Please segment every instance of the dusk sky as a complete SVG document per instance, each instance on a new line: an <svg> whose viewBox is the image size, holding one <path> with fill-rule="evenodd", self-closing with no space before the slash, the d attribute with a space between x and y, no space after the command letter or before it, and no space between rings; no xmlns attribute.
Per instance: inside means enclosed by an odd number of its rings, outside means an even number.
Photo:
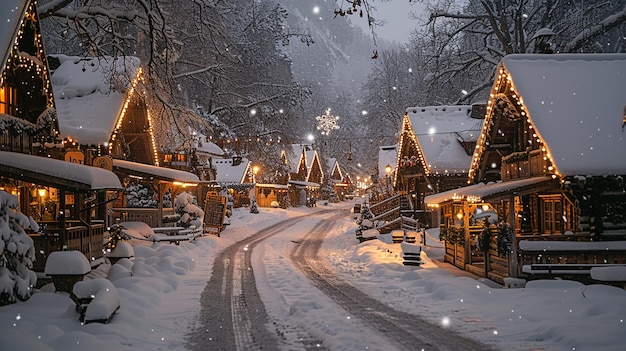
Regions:
<svg viewBox="0 0 626 351"><path fill-rule="evenodd" d="M408 42L412 30L419 22L411 18L413 13L419 12L425 6L421 3L411 2L407 0L396 0L386 1L376 0L371 3L376 8L371 16L377 19L384 20L386 23L382 26L376 28L376 32L379 38L391 41L397 41L401 43ZM355 17L352 18L353 23L361 27L369 33L367 26L367 20L364 18Z"/></svg>

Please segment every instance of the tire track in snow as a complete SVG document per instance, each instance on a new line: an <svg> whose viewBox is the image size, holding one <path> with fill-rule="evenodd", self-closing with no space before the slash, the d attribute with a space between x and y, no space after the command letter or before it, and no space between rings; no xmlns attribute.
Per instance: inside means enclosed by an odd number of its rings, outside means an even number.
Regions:
<svg viewBox="0 0 626 351"><path fill-rule="evenodd" d="M430 323L418 316L406 313L392 308L366 294L339 277L332 267L319 254L324 237L335 227L335 221L345 214L341 214L320 223L309 232L299 244L295 246L290 256L296 267L319 289L348 313L360 319L367 325L387 338L390 344L390 349L415 351L420 350L432 351L483 350L490 350L491 347L459 335L452 331Z"/></svg>
<svg viewBox="0 0 626 351"><path fill-rule="evenodd" d="M294 217L278 223L230 246L216 257L211 278L201 296L201 306L199 326L190 336L188 345L192 351L216 350L278 350L286 340L285 335L297 335L293 340L298 340L299 346L306 350L313 347L319 350L319 342L313 339L306 331L278 325L269 326L268 317L256 287L251 259L251 253L255 246L267 238L278 234L302 220L302 218L331 212L333 210L321 210L305 216Z"/></svg>

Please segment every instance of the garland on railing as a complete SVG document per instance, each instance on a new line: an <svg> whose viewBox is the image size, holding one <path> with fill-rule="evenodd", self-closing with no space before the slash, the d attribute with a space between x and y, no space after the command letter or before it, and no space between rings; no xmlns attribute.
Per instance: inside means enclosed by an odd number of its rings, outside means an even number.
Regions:
<svg viewBox="0 0 626 351"><path fill-rule="evenodd" d="M498 232L497 236L496 241L498 256L503 258L507 257L509 253L512 246L511 235L511 228L509 224L505 222L498 222Z"/></svg>
<svg viewBox="0 0 626 351"><path fill-rule="evenodd" d="M448 227L442 227L440 230L440 240L444 240L451 244L455 244L464 245L465 243L464 231L462 227L457 225L453 225Z"/></svg>

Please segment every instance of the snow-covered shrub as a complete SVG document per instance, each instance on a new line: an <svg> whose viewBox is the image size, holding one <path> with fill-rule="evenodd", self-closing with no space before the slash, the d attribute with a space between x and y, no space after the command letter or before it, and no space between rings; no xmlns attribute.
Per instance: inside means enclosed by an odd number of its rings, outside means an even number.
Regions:
<svg viewBox="0 0 626 351"><path fill-rule="evenodd" d="M25 229L39 230L38 224L33 219L17 211L18 205L17 197L0 190L0 305L6 305L14 302L18 299L23 301L29 298L31 294L31 289L36 283L36 274L30 269L35 258L35 252L33 240L26 234Z"/></svg>
<svg viewBox="0 0 626 351"><path fill-rule="evenodd" d="M259 212L258 205L255 198L252 198L252 201L250 207L250 213L254 214L258 214Z"/></svg>
<svg viewBox="0 0 626 351"><path fill-rule="evenodd" d="M192 194L186 192L182 192L177 195L174 201L174 209L177 214L180 215L180 219L176 225L187 228L193 225L197 228L202 228L203 222L204 212L197 204L196 200Z"/></svg>
<svg viewBox="0 0 626 351"><path fill-rule="evenodd" d="M155 208L159 205L156 196L156 192L152 189L141 183L128 185L125 190L127 202L127 207L138 208Z"/></svg>

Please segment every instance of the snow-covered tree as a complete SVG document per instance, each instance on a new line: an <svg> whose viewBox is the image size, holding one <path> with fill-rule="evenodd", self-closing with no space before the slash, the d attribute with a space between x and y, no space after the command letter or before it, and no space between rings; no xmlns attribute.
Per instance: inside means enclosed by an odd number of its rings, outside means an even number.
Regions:
<svg viewBox="0 0 626 351"><path fill-rule="evenodd" d="M25 229L39 230L38 224L33 219L17 211L18 205L17 197L0 190L0 306L16 302L18 300L25 300L29 298L33 287L36 283L37 278L35 273L31 270L35 257L35 250L33 240L26 234Z"/></svg>
<svg viewBox="0 0 626 351"><path fill-rule="evenodd" d="M251 202L250 209L250 213L254 214L258 214L259 212L258 205L256 201L256 198L253 197Z"/></svg>
<svg viewBox="0 0 626 351"><path fill-rule="evenodd" d="M180 219L176 225L187 228L191 226L195 226L197 228L202 228L203 224L204 215L204 211L199 207L197 203L197 199L191 194L186 192L180 192L176 197L174 201L174 209L176 214L180 215Z"/></svg>
<svg viewBox="0 0 626 351"><path fill-rule="evenodd" d="M140 182L135 184L130 184L125 190L125 194L127 201L127 206L134 208L154 208L158 206L158 203L155 190L150 188Z"/></svg>

